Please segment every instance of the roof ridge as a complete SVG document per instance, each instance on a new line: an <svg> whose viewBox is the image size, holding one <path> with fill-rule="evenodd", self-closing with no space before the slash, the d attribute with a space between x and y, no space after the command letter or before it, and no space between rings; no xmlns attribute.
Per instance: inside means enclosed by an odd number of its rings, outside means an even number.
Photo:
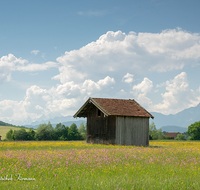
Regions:
<svg viewBox="0 0 200 190"><path fill-rule="evenodd" d="M118 100L133 100L131 99L126 99L114 98L94 98L90 97L90 98L95 99L105 99Z"/></svg>
<svg viewBox="0 0 200 190"><path fill-rule="evenodd" d="M87 104L91 103L98 109L106 116L113 115L122 116L126 116L145 117L149 117L154 118L148 111L139 104L136 100L132 99L126 99L108 98L95 98L89 97L89 98L82 107L78 110L74 116L75 117L79 116L83 116L86 117L86 110L89 105Z"/></svg>

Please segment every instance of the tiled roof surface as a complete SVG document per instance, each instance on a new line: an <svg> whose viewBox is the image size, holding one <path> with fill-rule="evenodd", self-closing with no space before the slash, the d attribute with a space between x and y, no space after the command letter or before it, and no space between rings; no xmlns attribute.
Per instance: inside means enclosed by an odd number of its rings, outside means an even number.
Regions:
<svg viewBox="0 0 200 190"><path fill-rule="evenodd" d="M174 137L178 134L180 133L178 132L176 133L166 133L165 136L172 137Z"/></svg>
<svg viewBox="0 0 200 190"><path fill-rule="evenodd" d="M132 99L116 99L98 98L90 98L93 100L102 108L110 115L130 116L147 117L152 117L153 119L153 116L141 106L134 100Z"/></svg>

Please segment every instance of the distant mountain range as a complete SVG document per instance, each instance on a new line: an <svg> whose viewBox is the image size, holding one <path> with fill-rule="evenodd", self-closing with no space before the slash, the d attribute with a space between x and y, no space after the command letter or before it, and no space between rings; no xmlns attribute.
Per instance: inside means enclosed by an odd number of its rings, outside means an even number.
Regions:
<svg viewBox="0 0 200 190"><path fill-rule="evenodd" d="M151 112L151 113L154 117L154 119L150 119L150 123L153 121L155 124L157 129L161 128L163 130L161 131L172 132L178 132L182 133L187 131L188 127L188 126L197 121L200 121L200 105L199 103L196 107L192 107L184 110L176 114L165 115L160 113L155 112ZM55 128L56 124L61 123L65 125L65 126L69 126L73 123L74 123L79 127L81 122L87 123L86 122L86 118L78 118L76 119L72 117L74 116L69 116L63 117L65 116L57 117L47 117L43 115L39 118L36 121L32 122L31 118L26 118L25 120L18 124L18 125L22 125L29 128L33 128L35 129L42 123L48 123L49 120L53 126ZM11 123L13 122L8 122Z"/></svg>
<svg viewBox="0 0 200 190"><path fill-rule="evenodd" d="M25 125L25 127L29 128L38 129L36 128L40 125L39 124L46 123L46 124L50 121L53 127L55 128L58 123L61 123L66 126L70 127L71 125L71 124L75 123L77 126L78 127L81 125L79 124L83 122L85 126L86 122L86 120L75 120L64 122L62 122L52 123L51 120L47 120L45 121L44 121L40 123L36 125L35 124L31 125Z"/></svg>
<svg viewBox="0 0 200 190"><path fill-rule="evenodd" d="M22 125L28 128L38 129L36 128L40 125L38 124L46 123L46 124L50 121L53 127L54 127L59 123L61 123L65 125L65 126L69 126L69 128L71 124L74 123L79 127L79 126L82 121L85 125L86 121L86 119L82 118L78 118L76 119L72 116L68 116L52 117L53 118L49 117L48 117L44 115L41 116L41 117L34 121L32 121L29 117L25 119L25 120L21 122L21 126ZM12 122L11 120L10 124Z"/></svg>
<svg viewBox="0 0 200 190"><path fill-rule="evenodd" d="M178 132L182 133L187 132L188 129L186 128L175 126L163 126L161 127L162 131L171 132Z"/></svg>
<svg viewBox="0 0 200 190"><path fill-rule="evenodd" d="M166 132L180 132L184 130L186 130L187 132L188 126L197 121L200 121L200 104L199 104L195 107L191 107L180 112L176 114L164 115L160 113L155 112L151 112L151 113L154 117L154 119L150 119L150 123L153 121L155 124L157 129L161 128L164 132L164 128ZM177 130L179 131L176 131Z"/></svg>
<svg viewBox="0 0 200 190"><path fill-rule="evenodd" d="M157 129L161 128L163 130L161 131L172 132L178 132L182 133L187 131L188 127L188 126L197 121L200 121L200 105L199 103L196 107L192 107L184 110L176 114L165 115L160 113L155 112L151 112L151 113L154 117L154 119L150 119L150 123L153 121L155 124ZM86 123L86 119L84 118L78 118L76 119L71 116L66 116L68 117L61 116L63 117L56 117L52 119L48 119L44 117L42 117L36 121L31 123L31 125L24 125L27 127L37 128L39 124L44 123L48 123L49 120L54 127L59 123L69 126L73 123L75 123L79 128L80 123L82 122Z"/></svg>

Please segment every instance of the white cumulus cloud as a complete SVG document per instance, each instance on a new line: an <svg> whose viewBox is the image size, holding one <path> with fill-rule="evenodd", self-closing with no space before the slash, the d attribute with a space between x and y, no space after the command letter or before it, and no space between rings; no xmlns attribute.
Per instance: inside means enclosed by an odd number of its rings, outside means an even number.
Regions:
<svg viewBox="0 0 200 190"><path fill-rule="evenodd" d="M58 63L54 62L49 62L51 61L41 64L29 63L28 60L27 60L20 58L15 57L13 54L7 54L9 55L3 56L0 59L0 84L11 79L12 72L17 71L21 71L26 72L26 71L30 72L35 71L40 71L47 70L50 68L54 67L58 67L59 65Z"/></svg>
<svg viewBox="0 0 200 190"><path fill-rule="evenodd" d="M178 29L176 30L165 30L160 33L139 33L131 32L127 34L120 31L115 32L109 31L101 36L95 41L88 44L77 50L68 51L62 56L57 58L57 61L63 65L59 68L60 74L54 77L54 79L58 79L63 83L73 81L80 81L86 79L96 79L105 75L109 75L116 76L120 73L127 73L127 71L131 72L135 77L135 74L144 74L150 72L164 72L176 69L181 69L185 66L198 64L200 57L199 51L200 47L200 38L199 34L191 33ZM127 78L126 82L131 81L131 77Z"/></svg>
<svg viewBox="0 0 200 190"><path fill-rule="evenodd" d="M133 75L129 73L128 73L123 77L122 81L127 82L125 83L130 83L134 81L133 78L134 75Z"/></svg>
<svg viewBox="0 0 200 190"><path fill-rule="evenodd" d="M15 70L17 70L17 68L23 66L26 62L27 64L27 60L25 60L21 58L16 58L13 54L9 54L6 56L2 56L0 59L0 84L6 81L9 81L11 78L11 72Z"/></svg>
<svg viewBox="0 0 200 190"><path fill-rule="evenodd" d="M101 79L96 82L90 79L85 80L81 83L74 83L73 81L58 85L49 89L45 89L35 85L32 86L27 89L26 92L25 98L21 101L5 100L0 102L0 117L7 121L11 118L15 120L19 120L28 117L35 119L43 115L47 116L52 115L56 116L67 115L73 115L77 109L83 102L83 100L87 99L90 94L94 96L102 91L104 91L115 83L115 79L108 76L102 79Z"/></svg>
<svg viewBox="0 0 200 190"><path fill-rule="evenodd" d="M39 52L39 50L33 50L32 49L31 54L37 55Z"/></svg>
<svg viewBox="0 0 200 190"><path fill-rule="evenodd" d="M151 91L151 90L153 86L153 82L152 81L145 77L142 82L136 85L134 85L132 89L136 91L141 92L145 94Z"/></svg>
<svg viewBox="0 0 200 190"><path fill-rule="evenodd" d="M155 111L164 113L165 114L174 113L174 114L185 109L190 107L195 106L199 103L199 98L194 90L190 89L189 87L189 83L187 78L187 74L184 72L183 72L178 75L174 77L175 78L169 81L166 81L165 85L166 91L166 92L161 94L161 95L163 99L162 103L160 103L154 106Z"/></svg>
<svg viewBox="0 0 200 190"><path fill-rule="evenodd" d="M11 80L12 72L19 71L24 72L43 71L52 68L58 68L59 74L51 78L58 80L58 84L47 89L34 85L29 87L26 91L25 97L22 101L4 100L0 102L0 114L1 118L8 118L21 119L25 117L36 118L42 115L52 115L56 116L63 115L73 115L82 104L89 96L98 97L110 97L121 98L134 96L137 101L146 108L151 111L158 111L166 114L178 112L188 107L197 105L200 100L199 94L200 90L195 91L189 88L189 83L187 79L187 75L184 71L172 79L160 84L157 84L145 76L150 73L165 72L199 64L200 58L200 35L181 30L181 29L174 30L165 30L159 33L140 33L130 32L126 34L121 31L109 31L101 36L97 40L90 43L77 50L66 51L64 55L57 58L55 62L51 61L40 64L34 63L30 63L24 59L15 57L12 53L0 58L0 83ZM160 96L162 102L154 104L152 100L149 98L152 93L157 93L153 88L153 84L157 85L157 88L162 87L166 88ZM141 83L133 85L133 83L139 75ZM33 50L35 55L40 51Z"/></svg>
<svg viewBox="0 0 200 190"><path fill-rule="evenodd" d="M133 91L132 93L134 94L135 98L139 103L145 107L150 108L152 108L152 101L147 97L147 93L150 93L153 87L153 82L149 79L145 77L142 82L136 85L134 85L132 89Z"/></svg>

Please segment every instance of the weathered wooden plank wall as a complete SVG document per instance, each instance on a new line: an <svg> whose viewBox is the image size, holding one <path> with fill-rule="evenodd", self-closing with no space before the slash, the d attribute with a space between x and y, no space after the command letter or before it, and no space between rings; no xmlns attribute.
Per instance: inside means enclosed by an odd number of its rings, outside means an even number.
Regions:
<svg viewBox="0 0 200 190"><path fill-rule="evenodd" d="M116 117L116 138L115 143L121 145L129 145L144 146L148 146L149 144L149 118L137 117L125 117L120 116Z"/></svg>
<svg viewBox="0 0 200 190"><path fill-rule="evenodd" d="M116 132L116 116L108 116L107 119L108 123L107 121L107 137L106 141L108 141L105 143L114 144L115 144Z"/></svg>
<svg viewBox="0 0 200 190"><path fill-rule="evenodd" d="M147 146L149 145L149 118L141 117L116 116L112 116L104 117L103 113L98 114L98 110L99 109L94 106L90 108L92 109L88 115L87 120L87 142L90 143L112 144L126 145Z"/></svg>
<svg viewBox="0 0 200 190"><path fill-rule="evenodd" d="M101 111L99 116L98 113L98 108L97 108L94 106L91 110L87 117L87 137L86 141L89 143L109 144L114 144L115 142L115 128L116 121L115 116L104 117L104 115Z"/></svg>

